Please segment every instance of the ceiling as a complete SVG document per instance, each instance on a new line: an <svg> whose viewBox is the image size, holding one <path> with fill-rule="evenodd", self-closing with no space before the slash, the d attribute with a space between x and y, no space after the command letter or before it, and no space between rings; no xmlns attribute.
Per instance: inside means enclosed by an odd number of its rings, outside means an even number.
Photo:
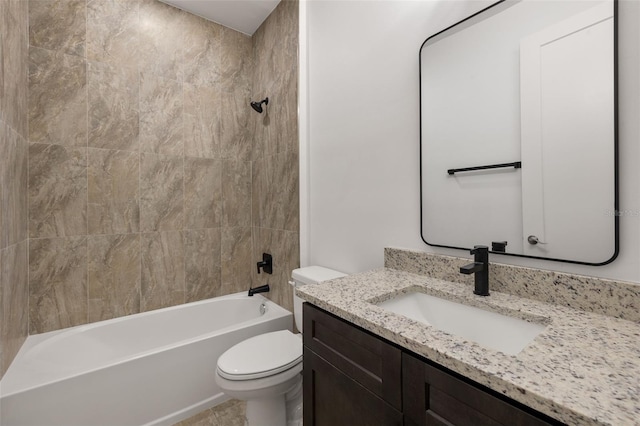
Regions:
<svg viewBox="0 0 640 426"><path fill-rule="evenodd" d="M252 35L275 8L278 4L280 0L159 0L186 11L248 35Z"/></svg>

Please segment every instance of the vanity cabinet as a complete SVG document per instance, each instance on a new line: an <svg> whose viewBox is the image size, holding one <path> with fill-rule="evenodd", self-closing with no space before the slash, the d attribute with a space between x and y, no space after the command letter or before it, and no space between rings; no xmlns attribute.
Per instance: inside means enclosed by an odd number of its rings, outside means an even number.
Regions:
<svg viewBox="0 0 640 426"><path fill-rule="evenodd" d="M303 339L304 343L303 362L303 413L305 426L370 425L402 425L402 350L389 343L305 302L303 313Z"/></svg>
<svg viewBox="0 0 640 426"><path fill-rule="evenodd" d="M407 351L310 304L305 302L303 314L304 326L303 413L305 426L330 426L343 425L356 426L399 425L410 426L497 425L524 426L556 425L560 423L444 368Z"/></svg>
<svg viewBox="0 0 640 426"><path fill-rule="evenodd" d="M305 347L304 352L304 369L303 376L304 390L303 407L304 425L327 426L347 425L351 426L366 425L390 425L399 426L403 425L403 417L402 413L356 381Z"/></svg>
<svg viewBox="0 0 640 426"><path fill-rule="evenodd" d="M534 413L514 402L494 395L488 390L482 389L480 385L474 384L442 368L404 352L402 361L403 367L403 406L405 426L450 425L483 425L538 426L560 424L540 413Z"/></svg>

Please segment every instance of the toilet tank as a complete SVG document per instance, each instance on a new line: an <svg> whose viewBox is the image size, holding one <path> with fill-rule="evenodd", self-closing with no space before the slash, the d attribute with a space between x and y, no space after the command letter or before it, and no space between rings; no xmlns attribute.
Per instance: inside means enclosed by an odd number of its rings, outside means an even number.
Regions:
<svg viewBox="0 0 640 426"><path fill-rule="evenodd" d="M309 266L307 267L299 268L292 271L292 281L289 283L294 286L294 314L296 326L301 333L302 331L302 305L304 301L299 297L295 295L295 287L312 284L316 284L333 279L346 276L347 274L320 266Z"/></svg>

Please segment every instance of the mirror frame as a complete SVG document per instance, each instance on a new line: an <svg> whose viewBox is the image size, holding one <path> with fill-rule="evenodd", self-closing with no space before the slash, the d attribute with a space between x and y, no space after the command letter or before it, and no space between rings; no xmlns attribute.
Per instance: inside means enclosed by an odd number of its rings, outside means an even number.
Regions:
<svg viewBox="0 0 640 426"><path fill-rule="evenodd" d="M618 0L613 0L614 31L613 38L613 44L614 55L613 59L614 87L613 91L614 99L614 183L614 253L610 258L602 262L594 263L575 260L562 259L496 251L490 251L490 253L524 258L547 260L566 263L594 266L602 266L613 262L619 254L620 215L619 206L619 126L618 83L619 74L618 63ZM424 236L424 219L423 205L424 201L423 190L423 142L422 137L423 133L422 124L422 50L428 41L459 25L466 24L471 20L509 0L500 0L430 36L420 45L418 58L419 72L419 86L420 148L419 152L420 170L420 237L429 246L470 251L471 248L429 243Z"/></svg>

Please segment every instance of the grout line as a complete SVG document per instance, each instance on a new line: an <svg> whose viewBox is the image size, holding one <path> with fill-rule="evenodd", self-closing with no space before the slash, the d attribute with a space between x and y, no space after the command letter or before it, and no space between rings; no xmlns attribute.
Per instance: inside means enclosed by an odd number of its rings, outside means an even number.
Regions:
<svg viewBox="0 0 640 426"><path fill-rule="evenodd" d="M86 316L86 323L89 323L90 314L89 297L90 286L89 265L89 243L88 245L89 229L88 225L89 219L89 146L88 142L89 136L89 67L87 55L86 37L88 32L87 30L88 12L87 3L85 2L84 13L85 11L85 46L84 53L85 77L86 110L85 122L86 134L86 148L85 157L86 179L86 201L85 220L87 240L86 243L86 293L87 297Z"/></svg>
<svg viewBox="0 0 640 426"><path fill-rule="evenodd" d="M185 114L185 82L178 82L181 86L182 106L181 112L182 128L182 208L182 228L181 232L182 244L182 283L183 303L187 303L187 286L186 279L187 276L186 267L187 269L185 252L186 242L187 219L186 196L186 137ZM184 80L184 68L183 70L183 80Z"/></svg>
<svg viewBox="0 0 640 426"><path fill-rule="evenodd" d="M139 271L138 302L138 313L143 312L142 308L143 304L142 292L143 282L143 258L142 237L143 233L142 226L142 185L141 178L142 158L141 135L140 135L142 126L141 125L142 107L141 103L142 91L142 77L139 63L136 63L135 69L138 88L137 92L138 96L137 102L138 122L137 148L138 154L138 189L137 193L138 203L138 223L139 245ZM139 2L138 4L136 13L139 22Z"/></svg>
<svg viewBox="0 0 640 426"><path fill-rule="evenodd" d="M30 160L29 150L30 146L30 121L28 111L27 111L26 118L26 134L25 141L27 145L27 180L25 188L27 193L27 213L26 217L27 225L26 229L27 251L27 276L27 336L31 335L31 311L30 307L31 301L31 287L30 264L30 226L29 189L29 182ZM27 5L27 35L26 58L27 62L26 73L26 92L27 110L29 109L29 96L30 90L28 65L29 61L30 39L30 34L29 30L30 26L29 10L28 12L29 5Z"/></svg>

